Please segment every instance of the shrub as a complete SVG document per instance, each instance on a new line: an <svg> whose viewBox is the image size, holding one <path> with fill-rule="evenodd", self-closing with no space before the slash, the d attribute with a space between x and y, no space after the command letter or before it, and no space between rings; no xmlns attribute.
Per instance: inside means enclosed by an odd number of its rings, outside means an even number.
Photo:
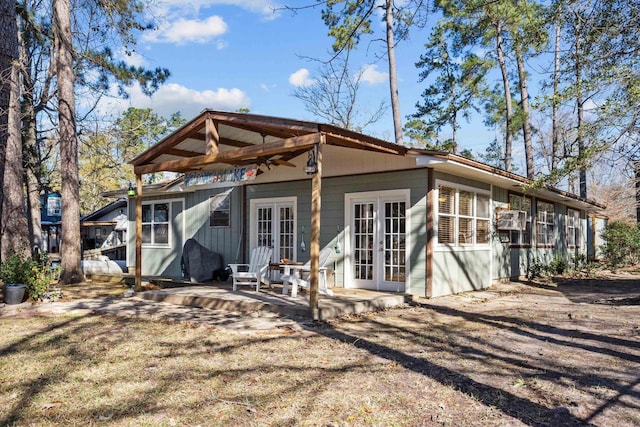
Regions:
<svg viewBox="0 0 640 427"><path fill-rule="evenodd" d="M640 262L640 228L621 222L611 222L603 233L602 236L606 243L602 245L602 249L608 264L613 267L629 265L634 265Z"/></svg>
<svg viewBox="0 0 640 427"><path fill-rule="evenodd" d="M59 268L53 269L50 267L48 259L46 255L38 255L28 258L19 254L12 254L5 262L0 265L0 279L4 283L22 283L26 285L27 292L30 298L37 300L48 291L50 284L57 281L60 269Z"/></svg>
<svg viewBox="0 0 640 427"><path fill-rule="evenodd" d="M568 264L567 260L563 257L557 254L550 262L547 267L547 272L553 274L563 274L567 270Z"/></svg>

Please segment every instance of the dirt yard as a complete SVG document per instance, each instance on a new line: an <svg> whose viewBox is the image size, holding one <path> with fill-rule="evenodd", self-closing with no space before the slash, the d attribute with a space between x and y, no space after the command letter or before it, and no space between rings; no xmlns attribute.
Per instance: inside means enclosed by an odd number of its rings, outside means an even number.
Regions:
<svg viewBox="0 0 640 427"><path fill-rule="evenodd" d="M288 330L239 334L199 324L91 315L24 316L0 318L0 425L27 425L204 426L215 425L260 426L264 425L373 426L520 426L640 426L640 274L620 273L595 280L500 284L489 290L421 301L410 306L318 324L305 324L303 331Z"/></svg>

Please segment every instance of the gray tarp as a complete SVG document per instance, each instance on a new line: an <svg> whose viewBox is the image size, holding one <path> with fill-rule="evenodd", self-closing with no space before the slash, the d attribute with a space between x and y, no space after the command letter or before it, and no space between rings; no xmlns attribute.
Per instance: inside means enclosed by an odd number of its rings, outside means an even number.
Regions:
<svg viewBox="0 0 640 427"><path fill-rule="evenodd" d="M187 276L191 278L192 281L199 282L211 281L218 277L225 281L227 277L221 277L224 271L224 263L221 255L208 249L200 244L196 240L191 238L186 241L183 250L182 258Z"/></svg>

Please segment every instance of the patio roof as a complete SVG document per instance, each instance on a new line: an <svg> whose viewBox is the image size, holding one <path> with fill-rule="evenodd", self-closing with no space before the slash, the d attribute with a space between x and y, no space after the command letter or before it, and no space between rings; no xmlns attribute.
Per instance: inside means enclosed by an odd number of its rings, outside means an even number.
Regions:
<svg viewBox="0 0 640 427"><path fill-rule="evenodd" d="M237 166L266 163L290 165L290 160L306 152L318 143L398 155L405 155L409 148L327 124L242 113L223 112L212 110L205 110L198 116L131 161L136 174L144 174L164 171L185 172L214 169L220 164Z"/></svg>

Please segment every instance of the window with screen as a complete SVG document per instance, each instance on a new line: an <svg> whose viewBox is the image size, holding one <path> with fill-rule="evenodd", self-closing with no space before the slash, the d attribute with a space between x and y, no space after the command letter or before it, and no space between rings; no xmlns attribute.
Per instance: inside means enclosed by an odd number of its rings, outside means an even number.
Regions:
<svg viewBox="0 0 640 427"><path fill-rule="evenodd" d="M567 246L570 248L574 248L580 246L580 237L581 233L580 222L580 211L572 209L567 209Z"/></svg>
<svg viewBox="0 0 640 427"><path fill-rule="evenodd" d="M209 227L230 227L230 207L231 195L230 191L225 191L225 192L209 197L209 210L210 214L209 219Z"/></svg>
<svg viewBox="0 0 640 427"><path fill-rule="evenodd" d="M488 194L441 184L438 188L438 222L437 227L438 243L444 245L468 246L489 244L490 238L490 198Z"/></svg>
<svg viewBox="0 0 640 427"><path fill-rule="evenodd" d="M551 203L541 201L537 201L536 206L536 244L539 246L551 246L555 245L555 216L554 205Z"/></svg>
<svg viewBox="0 0 640 427"><path fill-rule="evenodd" d="M510 230L510 244L513 246L531 246L532 226L532 204L530 198L514 194L509 194L509 209L512 210L522 211L526 212L526 224L524 230Z"/></svg>

